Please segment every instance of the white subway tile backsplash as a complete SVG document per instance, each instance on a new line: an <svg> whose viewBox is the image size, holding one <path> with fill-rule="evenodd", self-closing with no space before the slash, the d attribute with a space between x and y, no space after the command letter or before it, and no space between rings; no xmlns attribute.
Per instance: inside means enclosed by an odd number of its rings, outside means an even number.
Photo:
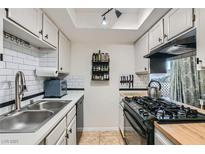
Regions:
<svg viewBox="0 0 205 154"><path fill-rule="evenodd" d="M26 96L42 92L43 90L43 84L44 78L37 78L34 73L35 68L40 66L40 50L37 50L39 49L33 47L29 48L18 45L6 39L5 38L3 42L4 46L3 52L4 54L4 61L0 61L0 104L14 99L15 95L15 87L14 83L15 79L15 74L19 71L23 71L25 75L26 83L28 87L28 92L25 93L25 97ZM9 107L0 108L0 115L7 112L11 111L12 107L13 106L9 106Z"/></svg>
<svg viewBox="0 0 205 154"><path fill-rule="evenodd" d="M11 69L18 69L18 64L13 63L9 62L6 62L6 68Z"/></svg>
<svg viewBox="0 0 205 154"><path fill-rule="evenodd" d="M5 62L4 61L0 61L0 68L5 68Z"/></svg>
<svg viewBox="0 0 205 154"><path fill-rule="evenodd" d="M13 50L4 48L4 54L7 55L13 56L17 56L17 52Z"/></svg>
<svg viewBox="0 0 205 154"><path fill-rule="evenodd" d="M8 55L4 55L3 58L5 62L12 62L13 60L12 56Z"/></svg>
<svg viewBox="0 0 205 154"><path fill-rule="evenodd" d="M13 75L13 70L7 69L0 69L0 75Z"/></svg>
<svg viewBox="0 0 205 154"><path fill-rule="evenodd" d="M1 76L0 74L0 82L4 82L7 81L7 77L5 76Z"/></svg>
<svg viewBox="0 0 205 154"><path fill-rule="evenodd" d="M15 57L13 57L13 63L23 64L23 58Z"/></svg>
<svg viewBox="0 0 205 154"><path fill-rule="evenodd" d="M66 77L67 83L68 88L84 88L84 76L80 75L70 75Z"/></svg>

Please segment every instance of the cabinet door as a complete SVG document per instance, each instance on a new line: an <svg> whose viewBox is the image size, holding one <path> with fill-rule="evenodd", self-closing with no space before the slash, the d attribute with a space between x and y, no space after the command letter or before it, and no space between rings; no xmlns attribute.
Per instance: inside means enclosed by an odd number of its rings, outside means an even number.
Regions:
<svg viewBox="0 0 205 154"><path fill-rule="evenodd" d="M63 33L59 31L59 69L58 67L59 71L59 72L68 73L69 73L70 63L70 41L65 37Z"/></svg>
<svg viewBox="0 0 205 154"><path fill-rule="evenodd" d="M26 29L32 33L39 37L41 35L40 32L42 29L42 13L40 9L34 8L9 8L8 14L8 18L9 18Z"/></svg>
<svg viewBox="0 0 205 154"><path fill-rule="evenodd" d="M205 36L205 8L200 8L202 9L196 9L196 27L197 35L196 33L197 37L196 35L197 43L197 50L196 48L197 54L197 58L199 58L200 62L201 63L197 64L197 68L198 70L205 69L205 42L204 44Z"/></svg>
<svg viewBox="0 0 205 154"><path fill-rule="evenodd" d="M56 144L57 145L66 145L66 131L64 131L62 135Z"/></svg>
<svg viewBox="0 0 205 154"><path fill-rule="evenodd" d="M70 124L67 129L67 144L70 145L76 145L76 116L75 116Z"/></svg>
<svg viewBox="0 0 205 154"><path fill-rule="evenodd" d="M135 70L136 74L138 72L147 72L148 70L148 62L149 62L147 58L144 58L145 55L149 53L148 42L148 33L147 33L139 39L135 44Z"/></svg>
<svg viewBox="0 0 205 154"><path fill-rule="evenodd" d="M57 47L58 43L58 29L52 21L44 14L43 15L43 40L47 42L55 47Z"/></svg>
<svg viewBox="0 0 205 154"><path fill-rule="evenodd" d="M45 141L46 145L53 145L57 144L57 143L65 130L66 130L66 118L64 118L53 130L46 138Z"/></svg>
<svg viewBox="0 0 205 154"><path fill-rule="evenodd" d="M165 20L163 20L167 23L164 25L169 26L164 29L167 29L167 34L165 31L165 35L167 35L168 39L168 40L180 34L193 27L193 9L191 8L174 8L176 9L172 9L165 17Z"/></svg>
<svg viewBox="0 0 205 154"><path fill-rule="evenodd" d="M149 46L150 50L151 50L156 47L162 44L163 44L164 40L163 27L163 20L161 20L151 28L149 32Z"/></svg>

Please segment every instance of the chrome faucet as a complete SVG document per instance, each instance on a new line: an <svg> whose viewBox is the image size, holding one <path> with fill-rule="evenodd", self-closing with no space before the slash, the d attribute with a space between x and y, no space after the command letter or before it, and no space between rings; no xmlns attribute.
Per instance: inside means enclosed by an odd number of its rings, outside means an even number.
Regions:
<svg viewBox="0 0 205 154"><path fill-rule="evenodd" d="M25 91L27 91L26 83L24 73L20 71L19 70L16 74L15 81L15 99L16 109L18 112L21 108L21 104L20 104L23 97Z"/></svg>

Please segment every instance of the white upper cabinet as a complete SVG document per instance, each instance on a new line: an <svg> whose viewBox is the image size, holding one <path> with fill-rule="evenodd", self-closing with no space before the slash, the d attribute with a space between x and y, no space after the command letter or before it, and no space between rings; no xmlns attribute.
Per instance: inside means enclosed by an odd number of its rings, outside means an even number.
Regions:
<svg viewBox="0 0 205 154"><path fill-rule="evenodd" d="M54 23L44 14L43 15L43 40L47 42L55 47L57 47L58 43L58 29Z"/></svg>
<svg viewBox="0 0 205 154"><path fill-rule="evenodd" d="M166 16L165 14L164 21L164 37L169 40L178 35L193 27L193 9L191 8L173 8Z"/></svg>
<svg viewBox="0 0 205 154"><path fill-rule="evenodd" d="M197 64L197 68L198 70L205 69L205 8L200 8L202 9L196 9L196 31L197 47L196 51L197 49L197 58L198 58L200 62Z"/></svg>
<svg viewBox="0 0 205 154"><path fill-rule="evenodd" d="M40 37L41 34L40 33L42 29L42 13L40 9L34 8L9 8L8 14L8 18L12 20L16 23L20 25L38 37Z"/></svg>
<svg viewBox="0 0 205 154"><path fill-rule="evenodd" d="M163 20L160 20L159 22L152 27L149 31L149 47L151 51L152 49L157 47L162 44L163 44L164 40L163 25Z"/></svg>
<svg viewBox="0 0 205 154"><path fill-rule="evenodd" d="M59 51L59 67L58 65L59 72L65 73L69 73L70 69L69 71L70 65L70 42L67 38L63 33L59 31L59 49L58 47Z"/></svg>
<svg viewBox="0 0 205 154"><path fill-rule="evenodd" d="M143 58L145 57L143 56L149 53L149 44L148 39L149 41L148 33L147 33L141 37L135 44L135 72L140 74L141 73L148 73L149 68L148 65L149 67L149 62L147 58Z"/></svg>

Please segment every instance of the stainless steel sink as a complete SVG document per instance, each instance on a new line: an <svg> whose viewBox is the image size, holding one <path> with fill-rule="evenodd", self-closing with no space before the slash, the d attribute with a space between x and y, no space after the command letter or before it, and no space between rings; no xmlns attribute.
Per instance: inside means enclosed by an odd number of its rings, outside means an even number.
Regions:
<svg viewBox="0 0 205 154"><path fill-rule="evenodd" d="M43 100L35 102L33 104L29 105L25 108L18 112L14 112L3 116L3 117L0 118L0 133L29 133L34 132L40 128L42 126L49 120L58 112L62 109L69 103L72 101L70 100L64 100L66 101L60 100Z"/></svg>
<svg viewBox="0 0 205 154"><path fill-rule="evenodd" d="M57 100L41 100L43 101L39 101L34 104L32 104L28 106L28 110L50 110L54 112L55 113L56 113L66 106L67 104L71 102L71 100L66 101L68 100L63 101L65 100L63 100L59 101L61 100L55 101Z"/></svg>
<svg viewBox="0 0 205 154"><path fill-rule="evenodd" d="M36 111L32 110L34 111L29 110L31 111L22 111L10 114L11 115L4 116L4 117L0 119L0 132L9 133L16 133L21 132L25 133L30 132L34 132L38 129L51 118L54 114L53 112L49 111L39 111L41 110Z"/></svg>

